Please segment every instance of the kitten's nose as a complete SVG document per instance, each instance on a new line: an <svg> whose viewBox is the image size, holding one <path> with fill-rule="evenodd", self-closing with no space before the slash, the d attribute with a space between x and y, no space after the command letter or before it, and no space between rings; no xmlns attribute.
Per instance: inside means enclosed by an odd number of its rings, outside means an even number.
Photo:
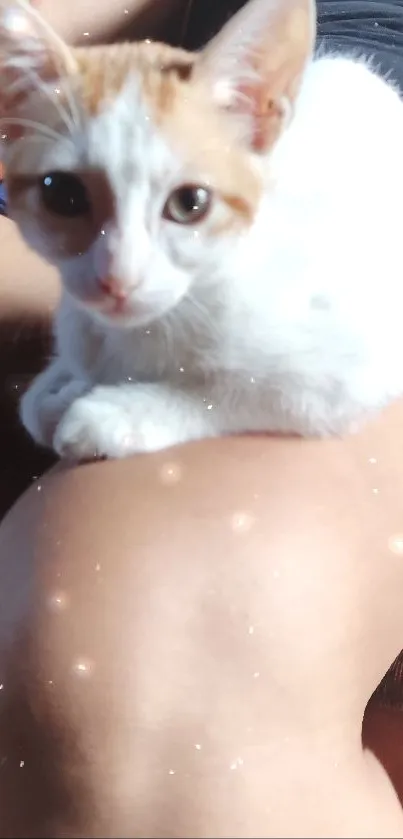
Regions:
<svg viewBox="0 0 403 839"><path fill-rule="evenodd" d="M127 298L127 293L122 287L120 283L113 277L109 276L99 280L99 284L101 288L104 292L118 301L123 301Z"/></svg>

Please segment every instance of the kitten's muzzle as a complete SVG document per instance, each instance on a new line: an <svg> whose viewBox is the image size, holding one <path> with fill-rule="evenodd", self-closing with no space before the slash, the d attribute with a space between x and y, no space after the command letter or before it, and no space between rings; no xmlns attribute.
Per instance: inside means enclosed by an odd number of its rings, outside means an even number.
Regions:
<svg viewBox="0 0 403 839"><path fill-rule="evenodd" d="M127 291L122 288L121 284L117 280L112 277L107 277L99 280L99 285L103 292L118 302L123 303L127 298Z"/></svg>

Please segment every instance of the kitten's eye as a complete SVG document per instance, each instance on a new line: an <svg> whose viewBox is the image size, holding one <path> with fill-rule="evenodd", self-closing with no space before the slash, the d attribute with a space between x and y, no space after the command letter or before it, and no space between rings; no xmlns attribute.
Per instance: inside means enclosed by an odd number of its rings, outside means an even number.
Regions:
<svg viewBox="0 0 403 839"><path fill-rule="evenodd" d="M42 201L47 210L53 214L68 218L75 218L88 214L91 208L87 191L83 183L78 176L65 172L52 172L48 174L41 179L40 186Z"/></svg>
<svg viewBox="0 0 403 839"><path fill-rule="evenodd" d="M165 205L163 213L163 217L178 224L186 225L190 225L200 221L206 216L211 207L212 199L212 195L210 191L204 187L192 185L186 185L177 189L171 193Z"/></svg>

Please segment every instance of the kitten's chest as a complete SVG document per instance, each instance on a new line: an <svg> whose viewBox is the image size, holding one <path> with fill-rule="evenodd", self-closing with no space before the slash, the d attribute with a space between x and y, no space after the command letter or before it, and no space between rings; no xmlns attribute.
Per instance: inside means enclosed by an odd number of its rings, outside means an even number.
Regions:
<svg viewBox="0 0 403 839"><path fill-rule="evenodd" d="M184 381L194 380L204 378L208 371L214 364L216 352L208 336L193 338L177 325L165 323L150 324L147 328L120 333L111 332L105 335L94 372L94 379L105 384L114 384L119 381Z"/></svg>

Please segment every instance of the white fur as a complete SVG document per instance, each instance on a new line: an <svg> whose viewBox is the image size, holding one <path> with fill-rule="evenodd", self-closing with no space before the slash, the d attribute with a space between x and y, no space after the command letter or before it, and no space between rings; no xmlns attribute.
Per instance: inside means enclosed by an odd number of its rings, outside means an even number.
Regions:
<svg viewBox="0 0 403 839"><path fill-rule="evenodd" d="M119 199L120 238L115 240L108 230L87 254L59 262L65 290L56 321L56 358L22 398L22 421L35 439L70 457L121 456L134 452L154 450L191 439L243 431L284 431L306 435L342 432L403 393L403 271L402 266L403 106L396 92L362 63L338 57L321 57L307 67L293 121L263 165L268 185L252 228L242 236L222 236L213 247L203 224L193 230L161 221L161 209L169 190L189 173L197 180L201 176L158 133L131 81L129 109L127 88L91 127L86 146L89 163L105 169ZM109 320L105 308L92 309L78 303L74 294L88 293L94 282L94 247L97 260L109 259L131 293L134 305L132 320L120 325ZM54 146L53 155L67 155L66 148ZM33 230L27 237L39 246Z"/></svg>

